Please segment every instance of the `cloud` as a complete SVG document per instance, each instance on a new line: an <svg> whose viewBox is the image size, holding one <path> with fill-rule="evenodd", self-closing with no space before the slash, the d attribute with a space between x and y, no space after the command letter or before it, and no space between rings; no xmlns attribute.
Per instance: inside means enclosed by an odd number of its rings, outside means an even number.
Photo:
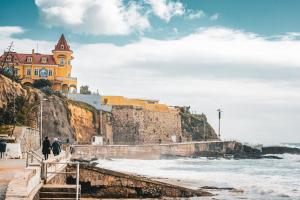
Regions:
<svg viewBox="0 0 300 200"><path fill-rule="evenodd" d="M213 15L210 17L210 21L211 19L213 21L218 20L219 16L219 14L217 13Z"/></svg>
<svg viewBox="0 0 300 200"><path fill-rule="evenodd" d="M160 18L167 22L169 22L173 16L181 16L185 14L185 10L184 6L181 2L177 1L176 2L169 0L146 0L146 3L150 4L152 8L152 12Z"/></svg>
<svg viewBox="0 0 300 200"><path fill-rule="evenodd" d="M300 50L300 40L284 40L280 39L272 40L254 33L221 27L203 27L188 36L170 40L159 40L144 37L139 41L120 46L106 43L82 44L69 42L74 51L73 72L72 76L76 76L80 85L89 84L94 91L98 89L102 94L157 99L172 105L191 105L192 109L200 113L206 113L214 128L217 128L217 118L216 109L220 107L224 110L222 122L222 137L239 139L243 141L272 143L296 141L299 137L297 132L300 108L300 95L299 91L300 83L300 62L298 54ZM36 41L25 39L17 39L10 36L0 39L0 46L14 39L16 49L21 52L31 52L32 47L36 47ZM56 42L38 41L41 52L49 53Z"/></svg>
<svg viewBox="0 0 300 200"><path fill-rule="evenodd" d="M34 0L39 10L44 24L49 27L63 27L68 28L78 33L82 33L94 35L125 35L137 31L139 32L144 30L150 28L150 23L146 14L141 14L142 7L133 1L131 1L125 6L122 0L75 0L77 1L69 0Z"/></svg>
<svg viewBox="0 0 300 200"><path fill-rule="evenodd" d="M187 17L190 19L197 19L201 18L205 16L205 12L201 10L196 11L190 10L188 10Z"/></svg>
<svg viewBox="0 0 300 200"><path fill-rule="evenodd" d="M22 27L16 26L0 26L0 38L3 37L9 37L15 34L19 34L24 32L24 29Z"/></svg>

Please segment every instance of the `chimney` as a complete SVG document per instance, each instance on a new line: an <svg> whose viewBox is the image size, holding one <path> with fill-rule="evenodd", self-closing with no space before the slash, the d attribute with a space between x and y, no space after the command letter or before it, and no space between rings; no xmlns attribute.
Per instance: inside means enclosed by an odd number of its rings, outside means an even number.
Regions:
<svg viewBox="0 0 300 200"><path fill-rule="evenodd" d="M32 54L34 54L34 49L32 49Z"/></svg>

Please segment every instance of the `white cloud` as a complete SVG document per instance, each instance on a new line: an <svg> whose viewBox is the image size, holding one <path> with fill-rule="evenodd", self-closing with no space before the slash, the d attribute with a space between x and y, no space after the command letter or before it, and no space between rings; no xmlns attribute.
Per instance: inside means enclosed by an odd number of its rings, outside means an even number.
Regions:
<svg viewBox="0 0 300 200"><path fill-rule="evenodd" d="M74 51L73 76L77 76L80 85L89 84L93 90L99 89L102 93L109 95L122 95L133 97L160 99L164 102L173 105L191 105L194 111L208 113L208 119L216 129L217 121L216 109L220 107L224 110L222 122L222 134L224 138L235 138L245 141L275 143L281 141L296 141L299 137L297 132L300 108L299 78L300 72L300 61L298 55L300 51L300 41L294 40L270 40L253 33L219 27L201 28L193 34L174 40L159 40L144 38L139 41L122 46L117 46L113 44L79 44L69 43ZM30 52L32 47L36 47L36 41L8 37L0 39L0 46L11 40L15 40L15 48L24 52ZM50 42L38 41L42 52L50 52L57 41Z"/></svg>
<svg viewBox="0 0 300 200"><path fill-rule="evenodd" d="M219 16L219 14L217 13L213 15L210 17L210 21L211 19L213 21L218 20Z"/></svg>
<svg viewBox="0 0 300 200"><path fill-rule="evenodd" d="M196 19L201 18L205 16L205 12L201 10L196 11L190 10L188 10L188 16L186 16L190 19Z"/></svg>
<svg viewBox="0 0 300 200"><path fill-rule="evenodd" d="M146 0L146 2L152 6L152 10L155 15L164 20L167 22L169 22L172 17L177 16L181 16L185 14L185 9L182 3L178 1L164 0Z"/></svg>
<svg viewBox="0 0 300 200"><path fill-rule="evenodd" d="M24 29L18 26L0 26L0 38L3 37L7 37L11 36L15 34L19 34L24 32Z"/></svg>
<svg viewBox="0 0 300 200"><path fill-rule="evenodd" d="M141 8L138 4L133 1L129 1L128 5L124 5L123 0L75 0L77 1L69 0L34 0L39 9L45 25L50 27L54 26L58 26L72 29L75 32L96 35L125 35L135 31L142 31L150 27L147 15L140 12Z"/></svg>

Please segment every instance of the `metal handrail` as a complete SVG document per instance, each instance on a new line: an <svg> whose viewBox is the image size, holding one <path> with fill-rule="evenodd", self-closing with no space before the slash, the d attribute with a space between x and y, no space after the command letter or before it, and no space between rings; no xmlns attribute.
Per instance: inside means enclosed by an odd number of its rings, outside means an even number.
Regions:
<svg viewBox="0 0 300 200"><path fill-rule="evenodd" d="M31 163L33 163L33 158L35 158L41 165L43 162L43 158L39 157L41 156L35 155L37 154L33 151L27 151L26 154L27 154L26 159L26 167L30 166L29 165L29 161L28 163L29 154L31 157Z"/></svg>
<svg viewBox="0 0 300 200"><path fill-rule="evenodd" d="M76 200L79 200L79 186L80 186L79 182L80 174L79 175L80 167L80 163L78 162L51 162L43 161L42 164L44 166L41 166L45 169L44 171L45 175L44 173L45 182L47 179L47 174L76 174ZM61 164L76 164L76 172L58 172L56 171L52 172L48 172L47 168L47 164L56 164L54 165Z"/></svg>
<svg viewBox="0 0 300 200"><path fill-rule="evenodd" d="M30 150L30 152L34 154L39 157L39 158L43 160L43 156L37 153L36 151Z"/></svg>

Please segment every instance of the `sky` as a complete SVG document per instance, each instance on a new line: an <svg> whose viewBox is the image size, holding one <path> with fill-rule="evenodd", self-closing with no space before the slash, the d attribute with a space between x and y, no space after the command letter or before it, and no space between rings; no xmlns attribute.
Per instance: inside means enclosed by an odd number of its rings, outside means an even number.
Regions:
<svg viewBox="0 0 300 200"><path fill-rule="evenodd" d="M300 1L294 0L173 0L0 0L2 8L0 14L0 48L2 52L7 48L10 42L14 41L14 50L21 53L31 52L32 48L41 53L50 53L63 32L74 53L72 76L77 77L79 85L89 85L92 90L104 95L120 95L137 98L157 99L170 105L191 106L192 112L206 114L210 123L217 131L218 125L217 109L222 108L221 139L233 139L250 143L277 144L281 142L300 142L300 133L298 129L300 106Z"/></svg>

